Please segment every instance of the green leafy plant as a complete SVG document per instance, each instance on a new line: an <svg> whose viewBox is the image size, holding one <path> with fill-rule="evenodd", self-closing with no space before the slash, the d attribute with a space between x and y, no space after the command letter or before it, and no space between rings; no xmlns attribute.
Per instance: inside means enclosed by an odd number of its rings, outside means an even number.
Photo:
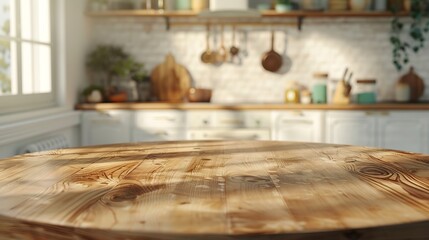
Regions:
<svg viewBox="0 0 429 240"><path fill-rule="evenodd" d="M290 5L291 3L291 1L289 0L277 0L276 3L279 4L286 5Z"/></svg>
<svg viewBox="0 0 429 240"><path fill-rule="evenodd" d="M396 7L391 9L396 15L391 24L391 34L390 41L392 45L393 63L399 72L410 60L410 52L418 53L421 49L425 47L425 42L429 33L429 20L428 1L424 0L411 0L411 9L410 13L411 21L408 23L399 18L398 13L398 8ZM404 31L408 32L404 37Z"/></svg>
<svg viewBox="0 0 429 240"><path fill-rule="evenodd" d="M143 69L144 65L136 61L120 47L107 45L103 45L97 47L94 51L90 53L88 57L87 64L88 68L94 72L101 73L105 75L107 82L109 86L113 77L131 78Z"/></svg>
<svg viewBox="0 0 429 240"><path fill-rule="evenodd" d="M138 62L135 66L135 68L133 74L131 78L138 83L142 82L146 82L149 81L148 74L143 64L139 63Z"/></svg>
<svg viewBox="0 0 429 240"><path fill-rule="evenodd" d="M89 54L87 62L87 65L92 71L107 74L108 79L110 80L112 76L116 75L115 68L117 64L121 64L121 62L125 61L131 57L128 54L124 52L122 48L115 46L103 45L97 47L94 51Z"/></svg>

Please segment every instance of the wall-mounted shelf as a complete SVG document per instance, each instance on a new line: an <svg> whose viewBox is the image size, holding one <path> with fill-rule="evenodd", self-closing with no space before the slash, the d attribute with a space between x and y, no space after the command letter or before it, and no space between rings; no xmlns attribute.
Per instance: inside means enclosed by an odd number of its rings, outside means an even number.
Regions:
<svg viewBox="0 0 429 240"><path fill-rule="evenodd" d="M253 19L246 24L249 25L291 25L291 23L279 22L272 22L268 19L297 19L296 24L301 31L303 23L304 18L387 18L396 16L390 12L375 12L367 11L363 12L341 11L293 11L284 13L280 13L275 11L262 11L260 21L256 21ZM113 11L95 12L91 12L87 13L87 16L95 18L106 17L163 17L166 21L167 29L169 29L172 24L170 22L170 18L194 18L199 16L199 12L191 11L169 11L147 10L111 10ZM246 25L241 18L239 22L232 18L228 18L228 20L223 20L229 24ZM206 24L209 20L204 21L192 22L173 24L176 25L197 25ZM402 17L410 15L406 12L401 12L396 15ZM269 20L263 22L261 20Z"/></svg>

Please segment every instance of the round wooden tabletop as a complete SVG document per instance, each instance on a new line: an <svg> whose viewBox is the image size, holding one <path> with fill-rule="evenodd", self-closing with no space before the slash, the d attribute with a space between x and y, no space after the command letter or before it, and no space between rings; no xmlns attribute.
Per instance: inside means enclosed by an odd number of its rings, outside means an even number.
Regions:
<svg viewBox="0 0 429 240"><path fill-rule="evenodd" d="M429 156L396 151L360 147L305 143L236 141L208 141L204 142L168 142L102 146L54 151L24 155L0 161L0 239L89 239L93 240L140 239L302 239L333 240L337 239L366 240L427 239L429 235Z"/></svg>

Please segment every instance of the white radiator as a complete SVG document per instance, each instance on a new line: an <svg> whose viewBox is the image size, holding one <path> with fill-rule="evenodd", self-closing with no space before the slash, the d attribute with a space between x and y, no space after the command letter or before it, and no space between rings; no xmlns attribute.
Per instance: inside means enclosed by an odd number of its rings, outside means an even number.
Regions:
<svg viewBox="0 0 429 240"><path fill-rule="evenodd" d="M53 150L57 149L68 148L70 145L68 139L65 137L60 135L60 136L51 137L51 138L44 140L32 143L28 145L27 145L20 149L19 154L31 153L43 151Z"/></svg>

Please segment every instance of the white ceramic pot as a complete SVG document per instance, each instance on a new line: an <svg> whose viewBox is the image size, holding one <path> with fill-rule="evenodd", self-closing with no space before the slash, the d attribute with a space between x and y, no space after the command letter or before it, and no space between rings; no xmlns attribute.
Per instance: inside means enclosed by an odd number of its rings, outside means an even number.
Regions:
<svg viewBox="0 0 429 240"><path fill-rule="evenodd" d="M369 1L367 0L350 0L350 7L351 11L363 11L367 10L369 3Z"/></svg>
<svg viewBox="0 0 429 240"><path fill-rule="evenodd" d="M210 9L211 11L224 10L244 10L248 9L248 1L246 0L211 0L210 3Z"/></svg>
<svg viewBox="0 0 429 240"><path fill-rule="evenodd" d="M374 10L377 11L386 11L387 9L387 0L377 0L375 1L374 2Z"/></svg>

